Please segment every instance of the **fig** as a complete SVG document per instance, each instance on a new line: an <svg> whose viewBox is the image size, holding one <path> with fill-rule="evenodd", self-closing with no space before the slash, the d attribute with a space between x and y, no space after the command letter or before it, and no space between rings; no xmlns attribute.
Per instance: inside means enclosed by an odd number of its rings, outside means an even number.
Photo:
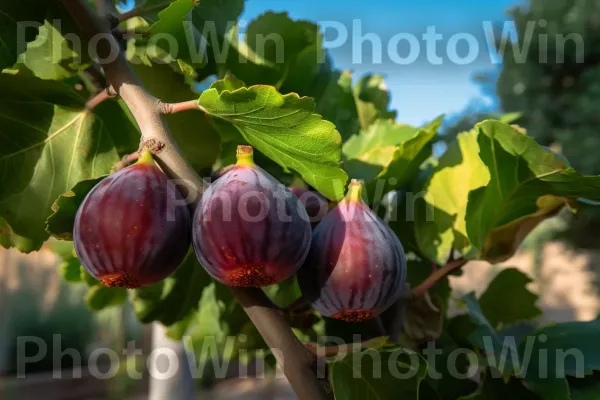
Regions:
<svg viewBox="0 0 600 400"><path fill-rule="evenodd" d="M136 163L109 176L96 185L87 195L76 214L74 229L74 244L77 255L81 263L90 274L108 287L135 288L156 283L171 274L183 260L187 253L191 240L191 215L187 207L180 205L181 195L174 186L170 185L167 177L154 162L151 153L147 150Z"/></svg>
<svg viewBox="0 0 600 400"><path fill-rule="evenodd" d="M305 263L298 273L298 280L302 293L315 309L325 316L351 322L358 322L377 316L392 305L402 294L406 273L406 259L402 245L391 229L368 206L362 199L363 183L352 179L346 196L320 223L313 232L311 247Z"/></svg>
<svg viewBox="0 0 600 400"><path fill-rule="evenodd" d="M209 274L222 283L231 286L261 287L278 283L292 276L302 265L310 248L311 230L308 215L297 197L268 173L256 165L253 160L253 149L249 146L237 146L237 163L229 169L207 189L198 203L192 223L193 245L199 261Z"/></svg>
<svg viewBox="0 0 600 400"><path fill-rule="evenodd" d="M288 188L300 201L305 208L313 229L322 220L329 210L329 203L323 196L316 192L308 189L297 184L294 184Z"/></svg>

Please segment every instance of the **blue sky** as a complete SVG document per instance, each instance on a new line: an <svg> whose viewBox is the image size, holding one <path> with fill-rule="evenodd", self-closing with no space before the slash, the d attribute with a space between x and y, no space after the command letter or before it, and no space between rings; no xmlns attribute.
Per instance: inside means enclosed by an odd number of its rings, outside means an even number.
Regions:
<svg viewBox="0 0 600 400"><path fill-rule="evenodd" d="M398 120L405 123L420 124L433 118L442 113L451 114L464 110L474 99L493 104L494 99L483 97L479 86L473 82L473 73L500 68L500 64L492 62L488 49L483 22L500 23L509 19L506 13L507 9L523 2L523 0L411 0L372 0L368 2L349 0L247 0L243 18L250 21L267 10L287 11L293 19L307 19L313 21L335 21L343 24L349 35L344 46L329 49L337 68L354 71L356 76L371 72L384 75L392 95L392 107L398 110ZM362 63L358 57L358 52L353 49L353 39L358 44L360 36L357 27L352 25L354 19L360 19L362 34L375 33L382 44L381 63L374 62L372 46L368 43L362 46ZM412 50L406 40L401 41L394 53L404 58L419 53L419 57L413 62L401 65L393 61L387 50L391 38L398 33L414 36L419 43L413 41ZM428 61L426 43L422 38L428 27L435 27L435 32L442 35L436 46L436 53L441 59L441 65ZM477 43L469 45L465 39L458 40L448 53L447 48L453 36L458 39L458 35L473 35ZM337 36L337 30L331 27L326 33L325 40L331 43ZM464 65L457 65L453 60L465 60L470 50L476 59Z"/></svg>

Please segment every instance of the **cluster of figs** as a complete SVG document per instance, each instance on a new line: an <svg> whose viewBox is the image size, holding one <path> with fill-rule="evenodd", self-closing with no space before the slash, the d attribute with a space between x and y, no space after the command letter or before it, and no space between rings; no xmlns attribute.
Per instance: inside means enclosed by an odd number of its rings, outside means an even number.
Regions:
<svg viewBox="0 0 600 400"><path fill-rule="evenodd" d="M351 322L361 321L377 316L399 298L403 289L406 272L406 259L401 243L388 226L362 200L363 182L353 180L349 185L346 197L333 208L317 193L296 187L287 188L254 163L252 146L238 146L237 162L210 185L196 205L193 215L189 208L181 205L181 195L154 161L150 152L144 153L136 163L105 178L90 191L77 212L74 229L74 245L79 260L89 273L108 287L134 288L155 283L169 276L185 258L191 242L200 263L213 278L227 286L263 287L281 282L296 274L304 296L322 315Z"/></svg>

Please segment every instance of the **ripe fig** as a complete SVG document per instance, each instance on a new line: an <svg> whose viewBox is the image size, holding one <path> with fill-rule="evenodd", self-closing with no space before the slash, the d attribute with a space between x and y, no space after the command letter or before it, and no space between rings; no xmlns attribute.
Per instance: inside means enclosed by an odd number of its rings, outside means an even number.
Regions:
<svg viewBox="0 0 600 400"><path fill-rule="evenodd" d="M155 165L151 153L147 151L136 163L113 174L103 180L92 189L82 203L76 215L74 230L74 240L75 250L80 261L89 273L108 287L134 288L155 283L165 278L172 273L183 260L189 248L191 239L191 216L187 207L176 206L181 196L175 187L170 185L167 176Z"/></svg>
<svg viewBox="0 0 600 400"><path fill-rule="evenodd" d="M197 207L193 220L193 245L197 256L204 268L217 280L227 285L234 286L260 287L275 284L292 276L300 267L304 261L309 249L311 237L311 227L304 207L292 193L264 170L254 164L252 146L237 146L237 163L212 184L203 195Z"/></svg>
<svg viewBox="0 0 600 400"><path fill-rule="evenodd" d="M368 206L362 199L362 182L354 180L350 183L347 196L323 219L313 232L310 252L303 266L298 273L298 280L303 294L316 310L326 316L350 322L358 322L377 316L395 302L402 292L406 274L406 259L401 243L392 231Z"/></svg>
<svg viewBox="0 0 600 400"><path fill-rule="evenodd" d="M323 196L316 192L296 184L294 184L288 188L300 201L305 208L312 226L314 228L325 216L329 210L329 202Z"/></svg>

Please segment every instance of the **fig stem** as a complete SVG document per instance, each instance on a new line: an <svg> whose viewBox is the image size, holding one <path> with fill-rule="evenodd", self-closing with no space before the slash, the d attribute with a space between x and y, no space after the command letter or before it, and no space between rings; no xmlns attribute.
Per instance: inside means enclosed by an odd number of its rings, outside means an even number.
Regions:
<svg viewBox="0 0 600 400"><path fill-rule="evenodd" d="M236 165L241 166L246 166L251 167L255 166L253 159L253 147L246 145L240 145L237 147L236 154L237 161Z"/></svg>
<svg viewBox="0 0 600 400"><path fill-rule="evenodd" d="M362 200L363 192L363 188L364 186L362 180L352 179L349 185L348 186L348 192L346 196L347 200L350 202L359 202Z"/></svg>
<svg viewBox="0 0 600 400"><path fill-rule="evenodd" d="M141 164L149 164L153 165L154 163L154 159L150 150L146 148L147 149L142 150L142 152L136 163Z"/></svg>
<svg viewBox="0 0 600 400"><path fill-rule="evenodd" d="M154 158L163 171L172 179L178 179L186 186L188 203L192 208L204 187L203 180L183 157L162 115L161 101L148 92L130 66L112 33L109 21L105 18L100 18L91 8L86 0L60 0L64 7L73 17L81 29L83 35L90 39L102 35L106 40L99 41L96 47L98 59L105 73L107 80L131 111L142 133L142 141L156 140L165 146ZM229 288L272 350L283 362L284 372L291 386L301 400L317 400L330 398L323 383L317 378L314 358L295 335L277 308L272 304L261 290L249 288Z"/></svg>

